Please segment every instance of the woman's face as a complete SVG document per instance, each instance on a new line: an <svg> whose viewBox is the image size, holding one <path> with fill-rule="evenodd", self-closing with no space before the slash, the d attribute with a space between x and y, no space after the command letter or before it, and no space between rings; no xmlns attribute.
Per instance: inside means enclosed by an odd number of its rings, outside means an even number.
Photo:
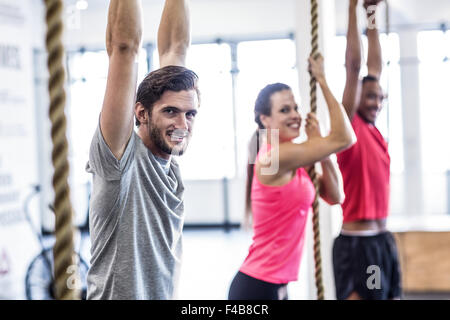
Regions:
<svg viewBox="0 0 450 320"><path fill-rule="evenodd" d="M261 120L266 129L279 129L279 134L280 142L290 141L298 137L300 133L300 129L302 118L298 111L298 107L295 101L294 96L291 90L283 90L274 93L271 97L271 116L261 115Z"/></svg>

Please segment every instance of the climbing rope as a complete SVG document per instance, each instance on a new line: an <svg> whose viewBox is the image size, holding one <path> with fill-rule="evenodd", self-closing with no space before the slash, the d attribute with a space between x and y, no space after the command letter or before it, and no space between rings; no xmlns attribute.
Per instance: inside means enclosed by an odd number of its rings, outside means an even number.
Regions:
<svg viewBox="0 0 450 320"><path fill-rule="evenodd" d="M73 288L69 288L71 281L68 277L75 277L67 272L69 267L75 265L74 260L72 215L72 208L70 200L70 192L68 182L69 171L68 156L68 145L66 137L66 131L65 102L66 98L64 89L65 77L63 62L64 49L62 43L63 24L62 19L63 5L62 0L44 0L46 8L46 20L47 26L46 45L48 54L49 88L50 103L49 114L52 126L51 133L53 143L52 160L54 168L53 183L54 192L55 226L55 231L56 241L53 248L54 260L55 297L58 299L68 300L79 299L79 292Z"/></svg>
<svg viewBox="0 0 450 320"><path fill-rule="evenodd" d="M314 250L315 274L315 278L317 297L318 300L324 300L324 290L322 276L322 266L320 244L320 235L319 212L319 202L318 198L319 194L319 183L314 165L309 169L308 173L315 186L315 198L312 206L313 208L313 226ZM317 0L311 0L311 45L312 47L311 56L315 58L319 57L318 42L318 5ZM317 110L316 81L312 76L310 82L310 98L311 112L315 114Z"/></svg>

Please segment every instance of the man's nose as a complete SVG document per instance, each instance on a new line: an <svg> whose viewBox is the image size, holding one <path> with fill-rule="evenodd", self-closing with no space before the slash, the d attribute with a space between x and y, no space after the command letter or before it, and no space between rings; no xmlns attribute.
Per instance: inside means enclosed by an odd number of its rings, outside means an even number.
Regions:
<svg viewBox="0 0 450 320"><path fill-rule="evenodd" d="M381 109L383 105L383 101L384 100L380 99L377 101L377 105L378 109Z"/></svg>
<svg viewBox="0 0 450 320"><path fill-rule="evenodd" d="M184 113L180 113L179 116L178 118L177 116L177 121L176 125L177 129L188 130L189 126L188 125L188 121L186 115Z"/></svg>

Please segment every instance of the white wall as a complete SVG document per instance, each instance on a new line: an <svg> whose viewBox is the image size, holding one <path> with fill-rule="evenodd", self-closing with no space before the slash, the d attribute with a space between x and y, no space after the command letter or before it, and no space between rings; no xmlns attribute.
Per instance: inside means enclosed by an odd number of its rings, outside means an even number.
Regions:
<svg viewBox="0 0 450 320"><path fill-rule="evenodd" d="M24 217L23 202L26 197L32 190L31 185L37 183L37 158L34 104L34 84L33 86L30 10L29 0L18 1L10 0L0 0L0 134L0 299L19 299L24 298L25 286L25 273L32 258L37 252L37 241ZM30 202L30 214L37 213L36 202Z"/></svg>

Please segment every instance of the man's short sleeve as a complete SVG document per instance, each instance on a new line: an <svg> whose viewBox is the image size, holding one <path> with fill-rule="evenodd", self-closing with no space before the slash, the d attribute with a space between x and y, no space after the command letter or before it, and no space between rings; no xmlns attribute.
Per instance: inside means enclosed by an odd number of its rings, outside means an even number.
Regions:
<svg viewBox="0 0 450 320"><path fill-rule="evenodd" d="M89 160L86 167L86 172L97 174L105 180L119 180L124 172L131 166L134 155L136 136L135 132L133 131L122 157L120 160L116 158L109 148L101 132L100 125L98 126L92 140L89 155Z"/></svg>

